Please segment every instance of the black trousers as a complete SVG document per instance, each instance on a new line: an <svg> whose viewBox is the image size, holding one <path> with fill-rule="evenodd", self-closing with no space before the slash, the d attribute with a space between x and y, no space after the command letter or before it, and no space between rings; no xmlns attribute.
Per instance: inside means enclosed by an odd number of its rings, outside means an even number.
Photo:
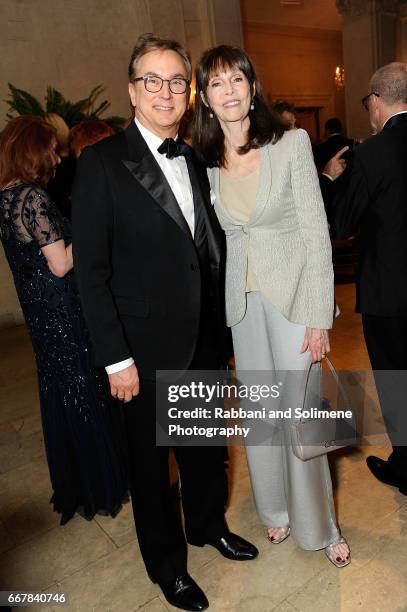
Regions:
<svg viewBox="0 0 407 612"><path fill-rule="evenodd" d="M187 542L201 546L208 540L220 537L228 531L224 516L228 493L228 485L225 462L227 455L225 447L173 447L174 453L178 464L182 486L182 503L185 526L185 534L182 526L179 504L170 488L169 467L169 447L156 447L156 399L155 380L141 380L140 394L124 407L128 443L129 465L133 510L139 545L147 571L152 579L158 582L170 581L187 572ZM219 365L215 332L209 316L203 317L194 359L189 369L217 369Z"/></svg>
<svg viewBox="0 0 407 612"><path fill-rule="evenodd" d="M362 320L365 340L373 371L378 371L375 375L375 381L383 416L393 447L393 451L388 460L395 472L403 482L407 482L407 351L407 317L384 317L362 314ZM394 374L385 375L379 371L391 370Z"/></svg>

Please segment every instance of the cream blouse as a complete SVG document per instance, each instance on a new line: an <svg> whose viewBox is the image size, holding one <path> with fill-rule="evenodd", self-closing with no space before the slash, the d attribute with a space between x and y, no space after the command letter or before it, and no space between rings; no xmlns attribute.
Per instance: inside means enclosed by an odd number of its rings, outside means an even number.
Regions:
<svg viewBox="0 0 407 612"><path fill-rule="evenodd" d="M260 167L253 172L243 177L235 178L229 176L220 171L220 194L224 205L228 212L236 221L245 225L249 222L255 205L260 173ZM250 260L250 256L248 254L246 284L246 292L255 291L259 289L257 281Z"/></svg>

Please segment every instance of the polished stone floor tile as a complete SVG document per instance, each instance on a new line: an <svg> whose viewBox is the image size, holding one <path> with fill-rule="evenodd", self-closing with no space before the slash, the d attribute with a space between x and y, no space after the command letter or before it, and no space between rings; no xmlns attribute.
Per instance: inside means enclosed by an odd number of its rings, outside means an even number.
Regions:
<svg viewBox="0 0 407 612"><path fill-rule="evenodd" d="M158 597L153 600L140 608L136 609L141 611L142 612L166 612L170 609L174 609L173 607L168 604L165 606Z"/></svg>
<svg viewBox="0 0 407 612"><path fill-rule="evenodd" d="M159 589L147 577L136 543L132 543L110 552L97 561L89 564L60 582L57 587L59 591L66 592L69 596L69 606L63 610L78 612L94 610L100 611L119 612L136 609L158 597ZM55 611L62 610L55 606Z"/></svg>
<svg viewBox="0 0 407 612"><path fill-rule="evenodd" d="M48 489L42 493L38 494L23 502L4 520L8 531L14 539L17 544L28 541L45 532L59 525L60 521L60 515L52 510L52 506L49 502L50 498L50 492Z"/></svg>
<svg viewBox="0 0 407 612"><path fill-rule="evenodd" d="M5 521L24 504L39 495L45 495L49 500L52 493L50 484L48 467L43 457L40 457L23 466L14 469L0 475L0 520ZM49 506L51 512L51 507Z"/></svg>
<svg viewBox="0 0 407 612"><path fill-rule="evenodd" d="M136 540L136 535L132 510L131 502L124 504L118 515L113 519L110 517L96 515L95 520L103 530L113 541L118 548L135 540Z"/></svg>
<svg viewBox="0 0 407 612"><path fill-rule="evenodd" d="M386 458L390 451L385 439L381 446L363 446L341 450L329 456L333 475L335 500L340 526L352 549L352 564L340 571L329 563L322 551L308 552L298 548L291 537L276 547L269 543L255 511L244 449L240 447L230 447L230 492L227 517L230 528L250 540L259 548L260 556L254 562L240 563L226 560L212 547L189 547L189 571L206 593L214 612L395 612L407 612L407 499L394 488L380 484L367 469L365 459L370 453ZM52 606L53 611L73 610L79 612L163 612L174 609L164 599L158 587L147 578L138 548L130 503L126 504L117 518L98 517L89 523L78 517L62 528L49 503L51 491L42 440L35 364L27 333L24 326L0 331L0 342L9 348L0 352L0 575L2 588L65 590L71 600L68 607ZM332 359L337 369L365 370L370 369L359 316L353 313L354 289L353 285L339 285L335 292L341 311L331 335ZM171 464L172 481L176 478L175 465ZM44 606L31 608L39 611L52 609Z"/></svg>
<svg viewBox="0 0 407 612"><path fill-rule="evenodd" d="M0 435L0 467L1 473L29 464L34 460L41 457L45 459L45 452L42 431L38 431L26 436L21 435L12 428L10 432Z"/></svg>
<svg viewBox="0 0 407 612"><path fill-rule="evenodd" d="M287 597L288 593L293 592L325 567L326 560L321 552L306 552L299 549L290 537L280 545L274 546L267 541L263 527L258 524L251 526L243 535L258 547L260 554L256 560L248 562L234 562L219 556L201 568L199 573L192 574L206 594L210 602L210 609L218 612L229 610L256 612L258 610L271 610Z"/></svg>
<svg viewBox="0 0 407 612"><path fill-rule="evenodd" d="M0 555L0 565L2 573L2 584L5 589L17 590L21 589L34 590L43 588L70 575L77 570L85 567L97 559L103 557L116 548L112 542L94 521L88 522L77 516L64 527L56 527L22 545Z"/></svg>
<svg viewBox="0 0 407 612"><path fill-rule="evenodd" d="M16 543L14 539L8 531L5 526L4 523L0 522L0 553L4 552L14 547L15 547Z"/></svg>

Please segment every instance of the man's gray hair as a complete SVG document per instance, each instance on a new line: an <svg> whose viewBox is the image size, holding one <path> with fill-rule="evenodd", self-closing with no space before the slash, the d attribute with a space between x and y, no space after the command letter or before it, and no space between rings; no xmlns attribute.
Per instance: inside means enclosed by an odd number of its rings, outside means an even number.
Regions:
<svg viewBox="0 0 407 612"><path fill-rule="evenodd" d="M391 106L400 103L407 104L407 63L401 62L393 62L382 67L377 70L372 77L370 83L371 91L379 94L385 104Z"/></svg>
<svg viewBox="0 0 407 612"><path fill-rule="evenodd" d="M144 55L152 51L163 51L170 50L176 52L184 63L187 74L187 77L190 81L192 74L191 60L189 54L179 42L171 39L164 39L153 34L148 33L140 36L136 42L136 45L133 50L129 65L128 71L129 81L133 83L137 67L138 60Z"/></svg>

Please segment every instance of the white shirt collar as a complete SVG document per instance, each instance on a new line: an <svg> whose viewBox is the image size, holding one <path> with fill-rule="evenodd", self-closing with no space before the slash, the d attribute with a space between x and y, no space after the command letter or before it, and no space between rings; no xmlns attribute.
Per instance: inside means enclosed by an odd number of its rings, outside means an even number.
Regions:
<svg viewBox="0 0 407 612"><path fill-rule="evenodd" d="M405 111L400 111L396 113L387 119L385 123L383 124L382 129L383 129L389 120L393 117L397 115L403 114L407 113L407 110L403 110Z"/></svg>
<svg viewBox="0 0 407 612"><path fill-rule="evenodd" d="M160 155L157 150L164 140L152 132L147 128L135 117L134 121L140 132L142 136L146 142L151 152L155 155Z"/></svg>

